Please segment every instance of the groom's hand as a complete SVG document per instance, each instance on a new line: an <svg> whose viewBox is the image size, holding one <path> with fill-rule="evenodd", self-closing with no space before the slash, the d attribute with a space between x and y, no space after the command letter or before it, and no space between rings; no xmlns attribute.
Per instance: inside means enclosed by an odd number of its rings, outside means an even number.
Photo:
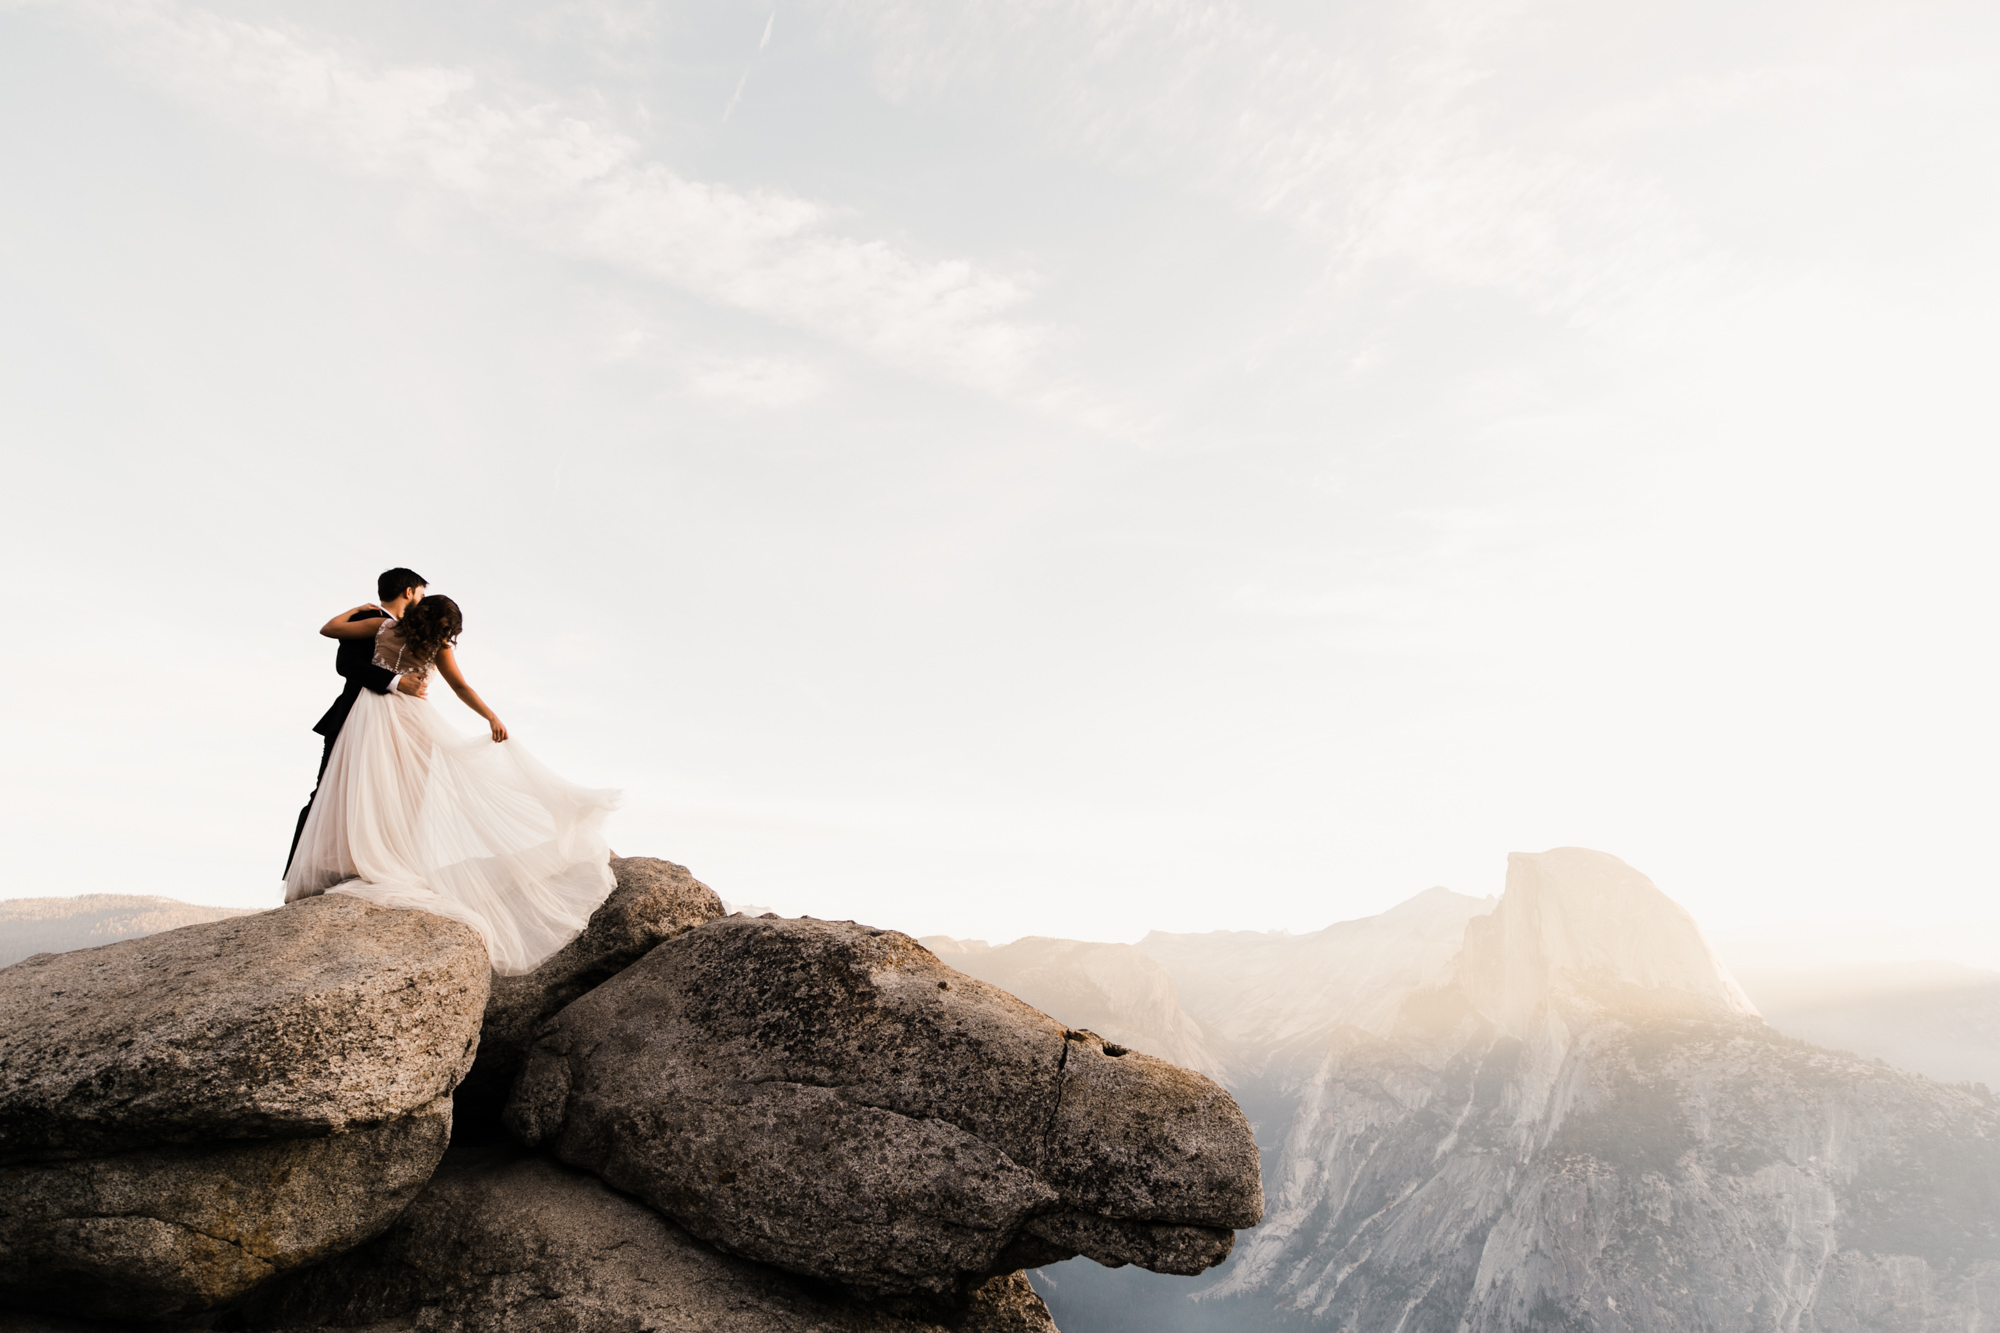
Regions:
<svg viewBox="0 0 2000 1333"><path fill-rule="evenodd" d="M425 697L427 677L416 674L405 674L400 677L397 683L397 691L419 698Z"/></svg>

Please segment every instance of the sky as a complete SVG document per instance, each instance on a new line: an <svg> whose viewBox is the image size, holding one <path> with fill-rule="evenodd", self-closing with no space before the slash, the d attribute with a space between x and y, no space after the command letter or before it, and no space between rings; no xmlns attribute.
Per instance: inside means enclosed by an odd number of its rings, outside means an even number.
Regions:
<svg viewBox="0 0 2000 1333"><path fill-rule="evenodd" d="M1796 921L1995 919L1995 587L2000 9L1965 2L1409 0L1383 5L1070 0L352 3L0 0L0 496L15 649L0 660L0 897L124 891L240 907L277 903L284 850L319 754L309 728L339 689L320 623L408 564L465 608L460 662L521 743L574 781L624 789L613 849L681 861L729 900L931 934L1135 939L1149 929L1317 929L1438 885L1498 893L1508 852L1580 844L1623 856L1717 931Z"/></svg>

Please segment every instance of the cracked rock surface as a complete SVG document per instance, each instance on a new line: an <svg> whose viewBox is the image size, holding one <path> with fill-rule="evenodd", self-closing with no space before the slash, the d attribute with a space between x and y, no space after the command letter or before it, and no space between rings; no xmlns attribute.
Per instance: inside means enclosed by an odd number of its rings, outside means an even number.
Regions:
<svg viewBox="0 0 2000 1333"><path fill-rule="evenodd" d="M383 1231L421 1190L446 1148L451 1128L451 1101L442 1098L386 1125L321 1138L241 1141L214 1148L174 1146L98 1158L0 1167L0 1301L102 1317L156 1318L213 1307L282 1273L340 1252Z"/></svg>
<svg viewBox="0 0 2000 1333"><path fill-rule="evenodd" d="M1254 1225L1263 1213L1257 1151L1244 1115L1224 1091L1202 1076L1066 1027L1002 991L952 970L907 936L849 923L732 917L710 922L667 942L561 1011L528 1054L506 1112L512 1132L651 1204L694 1234L730 1251L872 1295L961 1293L1001 1273L1074 1256L1194 1273L1227 1257L1235 1229Z"/></svg>
<svg viewBox="0 0 2000 1333"><path fill-rule="evenodd" d="M456 921L331 894L270 911L62 955L41 955L0 971L0 1305L106 1317L159 1319L216 1308L286 1271L361 1243L388 1225L433 1172L451 1137L451 1092L472 1061L491 968L478 936Z"/></svg>
<svg viewBox="0 0 2000 1333"><path fill-rule="evenodd" d="M531 973L494 977L484 1014L477 1057L461 1096L496 1102L504 1100L512 1080L539 1027L562 1008L605 981L663 941L725 914L721 899L681 865L652 857L612 858L616 888L594 912L582 933Z"/></svg>
<svg viewBox="0 0 2000 1333"><path fill-rule="evenodd" d="M581 1173L539 1157L490 1149L454 1150L431 1184L390 1231L376 1241L286 1281L223 1324L250 1333L303 1333L332 1326L395 1333L567 1333L580 1329L646 1330L650 1333L1057 1333L1045 1307L1019 1273L994 1278L958 1301L866 1303L823 1285L712 1249L653 1211Z"/></svg>

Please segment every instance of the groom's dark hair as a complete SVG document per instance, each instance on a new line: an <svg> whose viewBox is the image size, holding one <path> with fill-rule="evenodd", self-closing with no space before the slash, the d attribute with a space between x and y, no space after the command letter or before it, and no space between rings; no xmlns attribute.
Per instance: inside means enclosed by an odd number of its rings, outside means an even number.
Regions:
<svg viewBox="0 0 2000 1333"><path fill-rule="evenodd" d="M401 566L382 572L377 581L378 598L384 601L394 599L412 587L427 587L427 581L413 570Z"/></svg>

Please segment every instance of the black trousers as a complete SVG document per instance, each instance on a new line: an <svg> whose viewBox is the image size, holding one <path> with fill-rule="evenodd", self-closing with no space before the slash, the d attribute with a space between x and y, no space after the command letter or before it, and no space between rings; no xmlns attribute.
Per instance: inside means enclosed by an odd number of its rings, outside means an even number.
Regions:
<svg viewBox="0 0 2000 1333"><path fill-rule="evenodd" d="M318 794L318 790L330 760L331 752L339 733L335 732L326 737L313 791L299 815L285 866L285 874L289 875L289 869L303 832L304 825Z"/></svg>

